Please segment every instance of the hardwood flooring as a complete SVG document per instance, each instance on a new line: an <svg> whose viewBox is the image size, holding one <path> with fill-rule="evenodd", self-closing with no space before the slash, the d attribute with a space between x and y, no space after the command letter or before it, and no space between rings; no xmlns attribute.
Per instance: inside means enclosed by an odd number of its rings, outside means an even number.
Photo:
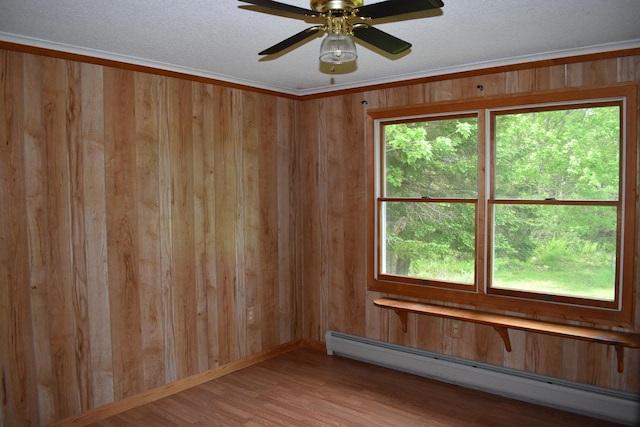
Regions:
<svg viewBox="0 0 640 427"><path fill-rule="evenodd" d="M558 410L517 401L339 357L330 357L316 350L298 349L193 388L92 424L91 427L154 426L358 426L423 426L446 427L484 426L499 427L614 426L614 424Z"/></svg>

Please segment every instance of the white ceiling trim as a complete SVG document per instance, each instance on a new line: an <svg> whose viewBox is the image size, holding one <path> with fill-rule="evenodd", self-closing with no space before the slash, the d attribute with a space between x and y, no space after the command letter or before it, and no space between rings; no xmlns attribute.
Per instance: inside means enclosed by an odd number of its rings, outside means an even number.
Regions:
<svg viewBox="0 0 640 427"><path fill-rule="evenodd" d="M371 86L445 75L497 67L514 65L532 62L629 49L640 48L640 39L617 43L603 44L579 48L554 51L465 64L443 68L431 69L423 73L400 74L388 77L334 85L329 88L325 86L298 90L293 90L289 88L262 84L260 82L235 78L231 76L209 72L198 69L109 52L12 34L0 31L0 40L11 43L91 57L109 61L120 62L145 67L215 80L235 85L245 86L295 96L307 96L346 90L364 88Z"/></svg>

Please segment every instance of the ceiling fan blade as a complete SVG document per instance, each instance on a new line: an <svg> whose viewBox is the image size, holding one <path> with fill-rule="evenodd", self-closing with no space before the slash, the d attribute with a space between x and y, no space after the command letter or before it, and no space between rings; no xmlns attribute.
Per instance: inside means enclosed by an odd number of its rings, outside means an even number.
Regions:
<svg viewBox="0 0 640 427"><path fill-rule="evenodd" d="M283 12L307 16L318 16L317 12L309 9L306 9L291 5L270 0L238 0L243 2Z"/></svg>
<svg viewBox="0 0 640 427"><path fill-rule="evenodd" d="M317 35L318 31L324 30L324 26L315 26L306 29L276 44L260 52L259 51L259 55L268 55L275 54L284 50L287 48L305 40L309 39Z"/></svg>
<svg viewBox="0 0 640 427"><path fill-rule="evenodd" d="M409 13L423 11L440 8L444 6L444 3L440 0L389 0L364 6L358 8L358 16L366 18L370 18L374 19L399 15Z"/></svg>
<svg viewBox="0 0 640 427"><path fill-rule="evenodd" d="M370 26L359 26L353 28L353 36L366 42L390 54L398 54L410 48L411 44L387 33Z"/></svg>

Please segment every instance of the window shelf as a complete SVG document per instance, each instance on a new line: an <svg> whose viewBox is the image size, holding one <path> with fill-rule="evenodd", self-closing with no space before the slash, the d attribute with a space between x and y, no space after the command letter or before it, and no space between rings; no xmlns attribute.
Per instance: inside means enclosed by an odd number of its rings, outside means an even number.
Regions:
<svg viewBox="0 0 640 427"><path fill-rule="evenodd" d="M403 332L407 331L408 313L413 313L440 317L488 325L492 326L499 334L503 341L507 351L512 351L509 333L509 329L514 329L587 341L601 343L614 346L617 356L617 372L623 372L625 348L640 348L640 334L628 332L620 332L573 325L567 325L512 316L485 312L462 308L448 307L409 301L387 298L380 298L373 301L375 305L384 308L393 309L400 318Z"/></svg>

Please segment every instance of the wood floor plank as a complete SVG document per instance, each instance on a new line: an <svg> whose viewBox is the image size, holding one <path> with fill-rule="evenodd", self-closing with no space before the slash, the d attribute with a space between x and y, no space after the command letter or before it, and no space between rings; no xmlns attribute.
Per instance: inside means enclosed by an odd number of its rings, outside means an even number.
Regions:
<svg viewBox="0 0 640 427"><path fill-rule="evenodd" d="M331 357L312 349L298 349L174 395L120 414L90 425L90 427L131 426L267 426L347 426L351 427L414 426L456 427L475 426L508 427L545 427L558 426L603 427L615 424L550 408L543 407L428 379L340 357Z"/></svg>

